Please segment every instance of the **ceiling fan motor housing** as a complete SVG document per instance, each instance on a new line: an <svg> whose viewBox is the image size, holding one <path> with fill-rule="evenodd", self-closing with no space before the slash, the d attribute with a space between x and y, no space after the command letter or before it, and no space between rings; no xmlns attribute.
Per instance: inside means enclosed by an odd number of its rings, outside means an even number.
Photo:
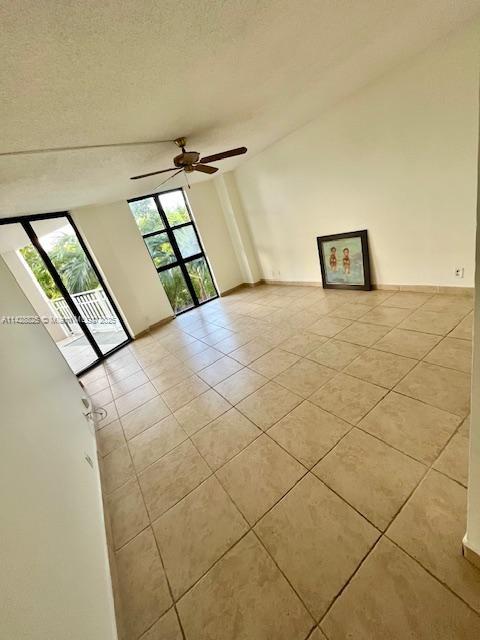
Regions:
<svg viewBox="0 0 480 640"><path fill-rule="evenodd" d="M189 152L187 151L176 156L173 161L176 167L183 168L191 165L199 161L200 155L198 152L192 151Z"/></svg>

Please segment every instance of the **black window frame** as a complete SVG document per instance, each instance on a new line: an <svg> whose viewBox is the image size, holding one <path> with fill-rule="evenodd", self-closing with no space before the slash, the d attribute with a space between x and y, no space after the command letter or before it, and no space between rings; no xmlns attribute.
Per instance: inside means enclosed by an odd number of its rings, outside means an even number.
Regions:
<svg viewBox="0 0 480 640"><path fill-rule="evenodd" d="M147 251L158 274L162 272L176 267L180 268L188 290L193 302L192 306L177 312L174 310L175 317L208 303L220 296L202 243L198 232L196 223L189 203L183 188L175 188L168 190L147 194L127 200L128 204L152 198L156 205L158 213L163 224L163 228L155 231L142 234L137 224L137 227L144 241ZM191 262L200 258L204 258L216 295L204 301L199 300L192 283L186 265ZM161 203L160 196L175 192L181 192L190 220L177 225L171 226ZM150 253L146 239L163 233L167 233L168 240L173 249L176 259L176 261L157 267ZM182 255L174 234L177 229L185 228L190 225L194 230L197 241L201 251L185 258Z"/></svg>
<svg viewBox="0 0 480 640"><path fill-rule="evenodd" d="M104 281L95 261L69 211L61 211L57 212L21 215L5 218L0 218L0 226L11 224L20 224L28 237L32 245L34 246L69 308L82 330L85 337L96 355L97 359L78 372L72 371L75 376L79 377L86 373L115 353L132 342L132 337L120 312L109 290ZM73 302L70 294L40 241L31 223L37 221L60 218L67 219L73 230L82 249L86 254L99 283L104 292L122 327L127 339L114 347L106 353L102 352L83 317Z"/></svg>

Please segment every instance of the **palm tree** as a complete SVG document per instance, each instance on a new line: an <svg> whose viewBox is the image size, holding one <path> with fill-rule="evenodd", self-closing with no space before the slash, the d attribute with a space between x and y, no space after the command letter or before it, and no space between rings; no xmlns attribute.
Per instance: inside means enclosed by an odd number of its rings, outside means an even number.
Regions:
<svg viewBox="0 0 480 640"><path fill-rule="evenodd" d="M96 275L87 256L73 233L63 233L49 250L48 254L69 293L73 294L94 289L100 286ZM49 299L61 298L61 294L57 289L49 272L46 268L36 249L30 244L23 248L20 252L30 268L38 282Z"/></svg>

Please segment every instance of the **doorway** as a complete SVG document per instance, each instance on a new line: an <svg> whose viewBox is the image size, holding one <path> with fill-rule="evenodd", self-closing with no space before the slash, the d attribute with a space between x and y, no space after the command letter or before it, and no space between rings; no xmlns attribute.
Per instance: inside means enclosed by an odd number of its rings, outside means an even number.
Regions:
<svg viewBox="0 0 480 640"><path fill-rule="evenodd" d="M6 219L2 219L2 242L0 246L2 256L37 313L35 319L44 324L73 371L77 375L84 372L129 342L131 338L110 294L71 217L67 212Z"/></svg>
<svg viewBox="0 0 480 640"><path fill-rule="evenodd" d="M201 242L191 211L182 189L176 189L164 192L140 197L128 201L134 218L146 245L173 310L176 315L218 297L218 293Z"/></svg>

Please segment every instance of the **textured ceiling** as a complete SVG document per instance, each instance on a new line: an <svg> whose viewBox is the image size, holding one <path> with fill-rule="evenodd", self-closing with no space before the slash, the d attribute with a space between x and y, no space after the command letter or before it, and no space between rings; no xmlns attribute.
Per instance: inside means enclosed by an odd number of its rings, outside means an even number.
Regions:
<svg viewBox="0 0 480 640"><path fill-rule="evenodd" d="M0 152L141 140L169 139L187 134L189 148L208 154L234 146L246 145L252 155L317 116L321 111L476 15L480 10L479 0L179 0L23 0L3 0L0 6ZM66 209L139 195L157 188L160 177L132 183L128 176L170 166L177 147L171 144L0 158L0 216ZM218 164L227 171L249 155Z"/></svg>

